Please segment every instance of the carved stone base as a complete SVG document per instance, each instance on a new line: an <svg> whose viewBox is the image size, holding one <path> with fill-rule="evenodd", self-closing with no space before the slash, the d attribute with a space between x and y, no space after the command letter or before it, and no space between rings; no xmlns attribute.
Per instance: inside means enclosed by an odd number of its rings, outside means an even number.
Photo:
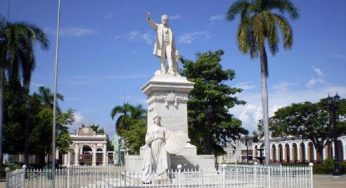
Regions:
<svg viewBox="0 0 346 188"><path fill-rule="evenodd" d="M184 77L177 75L177 76L166 74L159 74L156 75L144 85L141 89L147 96L148 112L147 117L148 121L147 125L150 126L152 122L154 116L157 112L161 117L161 122L162 126L172 131L182 131L188 134L187 113L187 107L188 95L189 91L193 89L194 83L189 81Z"/></svg>
<svg viewBox="0 0 346 188"><path fill-rule="evenodd" d="M187 143L183 150L177 154L173 155L170 155L171 163L171 169L177 169L178 164L182 165L182 169L195 169L199 170L202 169L207 170L211 170L215 169L215 157L212 155L197 155L197 151L195 146L188 143ZM130 155L126 157L125 162L126 169L132 171L141 172L142 168L143 156L143 148L141 148L140 153L140 155Z"/></svg>

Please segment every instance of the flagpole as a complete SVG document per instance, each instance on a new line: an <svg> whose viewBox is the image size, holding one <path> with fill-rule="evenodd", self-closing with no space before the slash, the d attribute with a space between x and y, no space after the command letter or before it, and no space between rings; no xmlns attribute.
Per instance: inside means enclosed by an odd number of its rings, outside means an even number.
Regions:
<svg viewBox="0 0 346 188"><path fill-rule="evenodd" d="M52 188L56 187L55 186L55 174L56 146L56 118L57 98L58 78L58 64L59 44L60 24L61 0L58 0L58 8L57 21L56 40L55 56L54 75L54 83L55 81L54 90L54 94L53 113L53 120L52 139Z"/></svg>

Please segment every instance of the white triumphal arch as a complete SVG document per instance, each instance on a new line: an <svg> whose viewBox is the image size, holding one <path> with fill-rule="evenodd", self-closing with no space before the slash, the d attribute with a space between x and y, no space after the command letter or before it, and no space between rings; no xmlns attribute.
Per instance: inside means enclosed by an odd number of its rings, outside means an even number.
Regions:
<svg viewBox="0 0 346 188"><path fill-rule="evenodd" d="M68 153L64 155L64 166L71 165L90 165L94 166L99 165L108 165L107 146L107 137L105 133L100 134L95 132L90 126L82 126L74 133L70 134L72 140L72 144L70 145L70 149Z"/></svg>

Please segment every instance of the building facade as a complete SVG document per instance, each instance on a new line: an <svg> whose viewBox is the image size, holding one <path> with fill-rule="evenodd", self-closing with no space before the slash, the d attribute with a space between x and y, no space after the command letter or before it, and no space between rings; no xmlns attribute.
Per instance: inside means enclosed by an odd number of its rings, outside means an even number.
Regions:
<svg viewBox="0 0 346 188"><path fill-rule="evenodd" d="M313 162L330 159L333 159L335 155L334 144L332 141L328 142L324 148L322 152L322 159L319 159L316 149L313 144L311 140L306 140L298 139L294 137L288 137L284 138L270 138L270 161L274 163L302 163ZM342 163L342 161L346 162L346 135L338 137L338 148L339 154L338 158ZM265 142L261 141L257 143L253 143L252 148L254 156L254 160L258 160L259 157L261 157L261 151L264 147L264 143ZM264 152L262 152L262 156L265 156Z"/></svg>

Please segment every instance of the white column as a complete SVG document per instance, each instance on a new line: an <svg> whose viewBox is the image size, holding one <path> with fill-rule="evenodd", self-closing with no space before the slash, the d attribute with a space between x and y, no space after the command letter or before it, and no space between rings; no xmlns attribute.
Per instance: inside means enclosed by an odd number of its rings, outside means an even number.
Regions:
<svg viewBox="0 0 346 188"><path fill-rule="evenodd" d="M280 162L280 155L279 150L279 146L280 145L276 144L276 161L279 162Z"/></svg>
<svg viewBox="0 0 346 188"><path fill-rule="evenodd" d="M78 162L79 154L79 147L77 143L75 146L74 152L75 154L74 158L75 157L74 161L74 165L77 166L79 165L79 160Z"/></svg>
<svg viewBox="0 0 346 188"><path fill-rule="evenodd" d="M314 145L312 143L313 151L314 155L312 159L313 161L316 160L317 160L317 151Z"/></svg>
<svg viewBox="0 0 346 188"><path fill-rule="evenodd" d="M306 161L311 160L309 159L308 158L308 153L309 149L308 146L308 142L304 142L304 148L305 156L305 160L308 160ZM309 161L309 162L310 162L311 161Z"/></svg>
<svg viewBox="0 0 346 188"><path fill-rule="evenodd" d="M67 166L68 155L67 157L68 154L64 154L63 157L63 166Z"/></svg>
<svg viewBox="0 0 346 188"><path fill-rule="evenodd" d="M296 142L297 150L297 161L302 161L301 157L301 153L300 148L301 150L300 146L300 142L298 142L297 144Z"/></svg>
<svg viewBox="0 0 346 188"><path fill-rule="evenodd" d="M283 152L282 151L283 155L283 161L287 162L287 158L286 155L287 157L286 148L286 143L284 143L282 144L283 148L282 146Z"/></svg>
<svg viewBox="0 0 346 188"><path fill-rule="evenodd" d="M342 146L341 147L343 151L343 161L346 161L346 141L344 139L344 137L339 140L341 140L341 144Z"/></svg>
<svg viewBox="0 0 346 188"><path fill-rule="evenodd" d="M287 162L293 161L294 157L294 156L293 153L294 155L293 149L294 151L293 144L294 143L289 143L289 160L291 160Z"/></svg>
<svg viewBox="0 0 346 188"><path fill-rule="evenodd" d="M103 147L103 159L102 163L104 166L107 165L108 160L107 159L107 151L106 144L104 144Z"/></svg>
<svg viewBox="0 0 346 188"><path fill-rule="evenodd" d="M94 144L92 150L92 166L96 166L96 150L97 152L96 144Z"/></svg>
<svg viewBox="0 0 346 188"><path fill-rule="evenodd" d="M326 155L327 157L326 152L327 154L329 153L327 152L326 151L327 147L329 148L329 146L327 145L323 148L322 153L322 161L326 160Z"/></svg>
<svg viewBox="0 0 346 188"><path fill-rule="evenodd" d="M71 164L71 153L72 152L68 151L67 156L67 165L70 166Z"/></svg>

